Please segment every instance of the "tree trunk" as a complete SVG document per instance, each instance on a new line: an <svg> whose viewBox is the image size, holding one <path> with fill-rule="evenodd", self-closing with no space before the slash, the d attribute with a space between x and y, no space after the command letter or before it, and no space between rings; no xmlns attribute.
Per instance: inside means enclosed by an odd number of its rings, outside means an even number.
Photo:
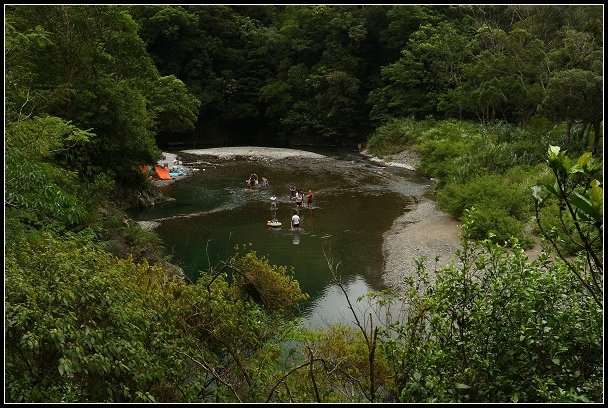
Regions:
<svg viewBox="0 0 608 408"><path fill-rule="evenodd" d="M581 151L585 151L587 149L588 143L587 139L585 138L587 127L588 129L588 123L584 122L581 122L581 127L578 131L578 132L576 136L575 145L576 145L578 149L580 146Z"/></svg>
<svg viewBox="0 0 608 408"><path fill-rule="evenodd" d="M601 121L597 121L592 123L593 126L594 136L592 144L592 152L595 156L598 152L599 143L600 137L600 131L601 127L600 125Z"/></svg>
<svg viewBox="0 0 608 408"><path fill-rule="evenodd" d="M581 127L579 131L579 133L577 137L578 140L583 140L585 135L585 132L587 128L587 123L583 123L585 122L581 123ZM586 146L586 143L585 144Z"/></svg>
<svg viewBox="0 0 608 408"><path fill-rule="evenodd" d="M569 118L568 120L566 120L565 139L568 145L569 143L570 145L571 136L571 132L572 122Z"/></svg>

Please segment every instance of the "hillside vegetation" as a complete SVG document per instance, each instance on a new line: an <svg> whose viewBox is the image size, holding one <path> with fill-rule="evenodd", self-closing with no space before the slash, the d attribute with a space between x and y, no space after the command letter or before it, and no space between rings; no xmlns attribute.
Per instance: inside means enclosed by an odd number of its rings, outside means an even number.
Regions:
<svg viewBox="0 0 608 408"><path fill-rule="evenodd" d="M5 10L5 403L77 402L603 402L603 7L598 5L493 6L166 5L6 5ZM141 196L155 191L138 166L158 161L165 143L197 145L252 145L286 147L360 144L379 156L413 148L424 157L419 170L437 179L436 199L444 210L461 220L465 233L458 264L436 271L418 270L401 293L371 293L381 306L402 305L400 314L372 310L352 327L335 326L316 332L303 331L292 313L305 298L289 266L273 265L249 246L237 247L227 260L202 272L197 282L186 282L153 232L143 230L124 213ZM531 230L545 239L546 250L533 262L523 256ZM328 268L342 284L329 256Z"/></svg>

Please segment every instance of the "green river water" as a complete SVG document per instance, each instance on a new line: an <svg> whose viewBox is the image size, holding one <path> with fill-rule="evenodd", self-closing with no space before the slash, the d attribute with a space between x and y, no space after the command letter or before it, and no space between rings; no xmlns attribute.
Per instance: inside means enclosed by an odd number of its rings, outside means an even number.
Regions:
<svg viewBox="0 0 608 408"><path fill-rule="evenodd" d="M382 277L383 261L382 245L384 233L391 228L394 220L406 211L412 197L426 194L432 181L404 168L382 166L368 160L356 152L342 149L313 150L324 155L323 159L301 158L280 159L240 157L224 159L175 152L184 164L198 169L189 176L160 188L164 194L176 200L157 205L132 215L138 221L156 221L161 223L156 229L176 264L182 267L189 278L194 281L201 270L207 270L230 256L235 245L250 243L259 256L266 256L271 263L295 268L294 274L301 287L310 297L299 312L307 326L315 328L328 323L353 321L343 294L331 280L331 275L324 252L336 263L344 285L352 301L369 291L385 288ZM295 204L289 200L289 188L292 183L306 192L311 188L315 194L312 210L305 207L300 210L301 226L299 233L290 230L290 220ZM247 191L245 181L251 172L269 178L271 186ZM279 228L269 228L266 224L271 217L270 198L274 194L278 199L277 219L284 224Z"/></svg>

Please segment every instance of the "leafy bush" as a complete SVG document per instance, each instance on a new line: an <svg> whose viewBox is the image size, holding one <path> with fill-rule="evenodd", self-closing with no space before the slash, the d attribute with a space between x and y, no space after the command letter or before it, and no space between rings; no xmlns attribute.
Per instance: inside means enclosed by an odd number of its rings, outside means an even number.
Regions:
<svg viewBox="0 0 608 408"><path fill-rule="evenodd" d="M372 135L367 140L365 148L374 154L382 156L400 152L407 146L417 142L421 132L433 126L434 121L416 121L412 118L404 119L398 119L392 118L386 123L378 127Z"/></svg>
<svg viewBox="0 0 608 408"><path fill-rule="evenodd" d="M580 245L568 238L576 232L574 223L569 215L565 214L560 215L559 203L555 200L550 203L545 203L545 206L539 210L539 220L542 230L536 225L534 231L540 235L545 231L547 235L552 237L558 245L560 250L566 256L574 256L580 249Z"/></svg>
<svg viewBox="0 0 608 408"><path fill-rule="evenodd" d="M322 364L315 364L315 373L322 402L369 402L371 381L369 373L373 371L373 380L377 389L377 394L385 395L384 389L387 385L392 383L393 374L381 349L374 349L373 370L370 369L370 352L367 344L360 331L351 326L340 324L333 324L325 330L314 332L310 337L309 346L314 352L315 357L322 360ZM312 397L314 391L312 384L304 384L310 375L307 370L291 379L293 386L305 388ZM382 399L377 399L372 402L382 401ZM315 402L313 398L308 399Z"/></svg>
<svg viewBox="0 0 608 408"><path fill-rule="evenodd" d="M603 398L603 312L560 260L551 260L544 251L536 261L529 261L516 240L511 242L512 251L489 241L469 242L465 237L457 266L448 266L438 271L433 283L429 285L429 272L420 262L417 276L405 279L406 288L400 296L406 300L405 317L389 326L380 344L395 375L395 388L389 389L399 402L460 402L464 403L533 402L601 402Z"/></svg>
<svg viewBox="0 0 608 408"><path fill-rule="evenodd" d="M45 232L35 241L21 241L19 250L7 254L6 285L6 376L7 400L15 402L81 402L154 401L154 395L171 400L177 398L174 382L187 367L183 359L167 359L184 351L184 338L175 331L176 318L173 310L164 297L179 285L179 281L168 281L161 270L143 265L136 265L128 260L118 261L85 240L74 236L58 239ZM164 292L138 286L143 281L164 280Z"/></svg>
<svg viewBox="0 0 608 408"><path fill-rule="evenodd" d="M489 239L493 242L505 245L514 237L520 241L522 247L527 249L531 248L533 243L531 239L525 236L522 224L501 209L491 208L482 210L472 206L470 209L465 210L461 220L462 224L467 224L469 228L471 237L478 240Z"/></svg>
<svg viewBox="0 0 608 408"><path fill-rule="evenodd" d="M441 208L456 217L460 218L464 213L465 209L474 206L485 211L491 209L501 210L507 215L519 220L525 220L530 213L532 202L529 191L523 186L519 184L506 184L504 177L496 174L492 174L483 176L462 184L451 183L438 193L438 202Z"/></svg>
<svg viewBox="0 0 608 408"><path fill-rule="evenodd" d="M6 144L6 162L5 166L6 176L6 204L9 208L22 210L14 214L24 218L28 224L38 228L42 225L52 225L57 230L75 225L85 220L88 215L88 209L81 190L83 186L76 172L67 170L51 163L52 151L62 149L65 144L87 141L91 134L81 130L60 118L49 116L40 116L7 125ZM32 140L36 141L36 148L32 148Z"/></svg>
<svg viewBox="0 0 608 408"><path fill-rule="evenodd" d="M255 251L250 251L243 255L239 253L237 247L237 252L229 261L230 268L236 271L234 281L237 287L262 304L269 310L278 312L283 314L287 312L300 302L307 299L308 295L300 291L299 282L293 278L293 268L288 268L284 266L271 265L265 257L258 257Z"/></svg>
<svg viewBox="0 0 608 408"><path fill-rule="evenodd" d="M574 161L558 146L550 146L547 152L547 163L553 174L552 182L532 187L536 221L541 234L557 252L560 258L594 298L597 304L602 307L603 303L603 188L600 181L602 177L602 166L590 152L585 152ZM544 209L554 207L555 200L558 204L557 211L549 211L550 215L558 214L559 223L554 220L543 220ZM580 263L575 265L564 251L565 245L568 250L573 248Z"/></svg>
<svg viewBox="0 0 608 408"><path fill-rule="evenodd" d="M239 265L250 266L251 276L255 276L255 268L259 267L264 285L276 289L264 295L278 296L267 303L274 308L271 312L242 294L239 285L231 285L221 276L203 275L196 284L187 284L184 280L168 276L161 268L146 263L136 264L130 259L118 259L103 250L88 237L72 234L62 237L40 232L26 236L6 254L5 346L7 402L171 402L264 401L268 394L268 386L282 372L280 346L295 331L295 323L278 314L301 298L296 282L279 279L286 289L283 294L271 281L280 270L271 268L251 254ZM277 299L284 304L271 303Z"/></svg>
<svg viewBox="0 0 608 408"><path fill-rule="evenodd" d="M457 159L465 155L471 151L474 142L470 140L455 141L446 138L438 140L426 140L422 142L417 146L416 150L422 154L423 156L419 169L423 172L431 175L441 181L446 179L457 171L458 167Z"/></svg>
<svg viewBox="0 0 608 408"><path fill-rule="evenodd" d="M445 139L451 141L456 141L471 140L479 137L483 128L481 125L475 123L451 119L434 122L430 122L430 126L422 131L419 136L419 140L440 140Z"/></svg>

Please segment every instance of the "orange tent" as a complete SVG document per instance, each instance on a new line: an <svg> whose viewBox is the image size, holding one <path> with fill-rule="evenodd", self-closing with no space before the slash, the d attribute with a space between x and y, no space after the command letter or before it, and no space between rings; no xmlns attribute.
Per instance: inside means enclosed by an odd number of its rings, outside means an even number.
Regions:
<svg viewBox="0 0 608 408"><path fill-rule="evenodd" d="M172 180L172 178L169 173L169 170L162 167L158 165L155 165L154 170L159 179L164 180Z"/></svg>

